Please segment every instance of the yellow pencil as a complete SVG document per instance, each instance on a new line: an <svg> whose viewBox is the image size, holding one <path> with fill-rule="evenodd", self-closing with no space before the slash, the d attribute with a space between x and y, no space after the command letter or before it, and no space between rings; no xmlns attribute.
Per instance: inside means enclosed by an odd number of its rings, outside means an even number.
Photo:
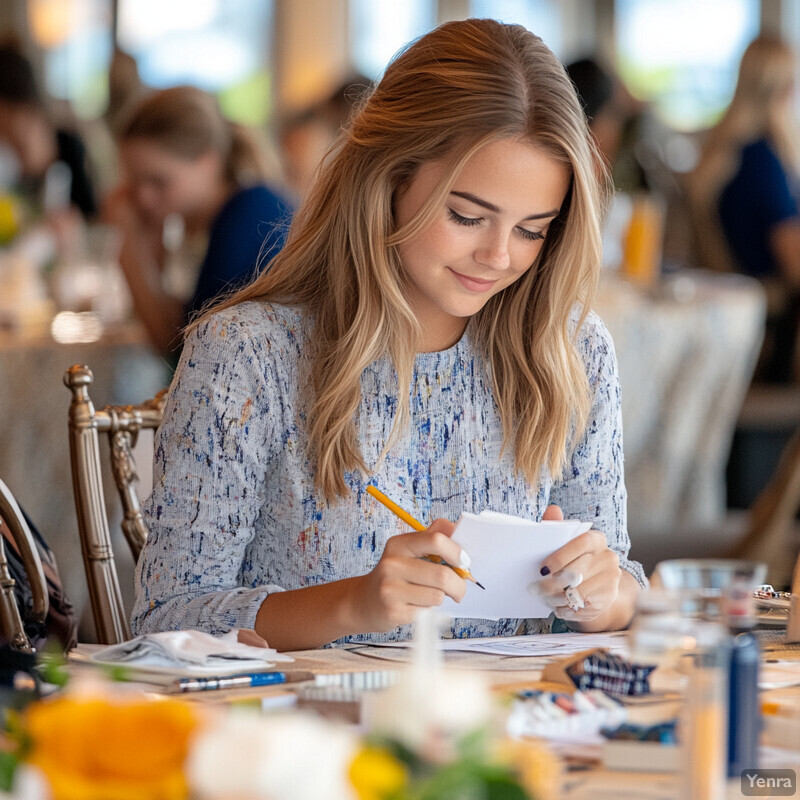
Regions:
<svg viewBox="0 0 800 800"><path fill-rule="evenodd" d="M371 485L367 485L366 491L412 528L417 531L423 531L427 528L379 490ZM451 565L444 561L440 556L432 554L427 554L425 558L436 563L446 564L448 566L462 578L473 582L482 589L485 589L472 575L470 571Z"/></svg>

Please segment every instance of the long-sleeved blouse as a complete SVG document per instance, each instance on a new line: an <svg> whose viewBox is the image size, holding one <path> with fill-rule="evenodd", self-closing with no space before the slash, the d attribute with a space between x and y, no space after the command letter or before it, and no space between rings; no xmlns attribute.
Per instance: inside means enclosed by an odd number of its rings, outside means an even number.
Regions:
<svg viewBox="0 0 800 800"><path fill-rule="evenodd" d="M555 481L545 468L534 486L515 471L513 443L503 449L503 432L487 368L468 331L456 345L444 351L417 354L409 393L411 423L383 454L398 410L398 379L389 359L374 362L362 373L362 400L356 416L357 434L370 475L346 473L350 496L329 504L315 489L313 464L305 425L310 393L308 331L301 309L252 301L218 312L197 326L189 336L172 383L154 452L154 489L144 509L150 534L136 569L136 599L132 620L134 632L195 628L214 633L236 628L252 628L260 606L268 594L365 574L378 563L388 537L408 529L365 491L371 481L415 517L426 522L441 517L457 520L461 512L489 509L537 520L550 502L561 506L566 518L579 518L605 533L623 568L645 583L641 566L628 558L619 383L613 344L598 316L589 313L576 340L594 398L584 434L572 444L564 474ZM449 636L503 635L548 630L547 621L454 619ZM407 639L411 629L407 625L389 633L351 636L348 641Z"/></svg>

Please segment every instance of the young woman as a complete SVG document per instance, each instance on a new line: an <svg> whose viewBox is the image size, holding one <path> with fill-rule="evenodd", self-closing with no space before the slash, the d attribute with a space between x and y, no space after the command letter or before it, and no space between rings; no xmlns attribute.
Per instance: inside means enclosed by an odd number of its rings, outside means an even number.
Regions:
<svg viewBox="0 0 800 800"><path fill-rule="evenodd" d="M800 168L794 102L796 63L792 47L777 37L763 34L748 45L741 59L736 89L732 101L720 121L705 138L699 163L687 181L696 225L698 250L705 266L740 271L763 281L769 296L768 332L758 377L777 382L791 381L800 317L800 214L798 207Z"/></svg>
<svg viewBox="0 0 800 800"><path fill-rule="evenodd" d="M213 95L185 85L147 95L122 124L118 135L124 182L108 201L107 217L123 230L123 245L120 259L137 311L157 349L167 355L179 345L181 332L190 311L199 310L207 301L241 286L256 274L262 254L281 246L290 216L290 205L268 185L265 157L249 132L225 119ZM165 287L164 223L170 214L182 217L188 236L202 237L206 242L196 286L188 304Z"/></svg>
<svg viewBox="0 0 800 800"><path fill-rule="evenodd" d="M431 553L454 565L467 563L450 535L461 512L491 509L534 519L568 517L590 521L597 527L550 555L542 567L556 614L577 630L613 629L628 625L643 576L640 565L628 560L618 378L613 348L604 326L588 309L600 267L599 220L608 187L599 185L584 117L566 72L540 39L522 27L472 19L443 25L401 52L355 116L294 219L285 247L258 281L192 326L175 378L156 449L154 491L147 508L150 536L138 566L134 630L251 628L280 650L314 647L337 640L402 639L419 608L463 597L466 582L448 567L421 559ZM547 620L455 620L450 635L467 636L550 630ZM429 528L410 533L364 490L372 482ZM573 573L581 573L584 609L571 610L563 590Z"/></svg>
<svg viewBox="0 0 800 800"><path fill-rule="evenodd" d="M97 203L86 146L77 132L55 124L49 112L46 99L36 81L33 66L29 59L12 44L0 45L0 167L4 192L8 189L21 197L28 208L25 216L40 217L50 224L65 247L78 237L84 222L92 220L97 212Z"/></svg>

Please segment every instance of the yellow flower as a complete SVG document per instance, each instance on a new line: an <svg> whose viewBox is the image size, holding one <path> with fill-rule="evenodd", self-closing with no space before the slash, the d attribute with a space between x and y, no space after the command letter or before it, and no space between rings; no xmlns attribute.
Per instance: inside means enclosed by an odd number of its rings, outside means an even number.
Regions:
<svg viewBox="0 0 800 800"><path fill-rule="evenodd" d="M493 746L494 760L501 764L507 765L515 771L523 787L528 794L538 800L554 800L562 795L562 785L563 777L560 759L542 742L530 739L522 740L502 739Z"/></svg>
<svg viewBox="0 0 800 800"><path fill-rule="evenodd" d="M26 713L24 724L33 746L28 761L44 771L56 800L182 800L189 793L183 770L191 736L197 722L194 711L188 704L177 700L151 701L140 697L115 700L64 696L33 704Z"/></svg>
<svg viewBox="0 0 800 800"><path fill-rule="evenodd" d="M359 800L380 800L398 791L408 783L408 775L405 766L390 753L382 748L371 746L365 746L357 753L350 766L349 774L351 782L357 793Z"/></svg>

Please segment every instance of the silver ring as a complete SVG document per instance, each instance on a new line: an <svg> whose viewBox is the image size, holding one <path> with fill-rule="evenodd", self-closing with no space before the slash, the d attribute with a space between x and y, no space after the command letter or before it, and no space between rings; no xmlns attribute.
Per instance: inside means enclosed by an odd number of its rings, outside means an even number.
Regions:
<svg viewBox="0 0 800 800"><path fill-rule="evenodd" d="M572 586L567 586L564 590L568 606L573 611L577 611L585 607L585 600L577 588Z"/></svg>

